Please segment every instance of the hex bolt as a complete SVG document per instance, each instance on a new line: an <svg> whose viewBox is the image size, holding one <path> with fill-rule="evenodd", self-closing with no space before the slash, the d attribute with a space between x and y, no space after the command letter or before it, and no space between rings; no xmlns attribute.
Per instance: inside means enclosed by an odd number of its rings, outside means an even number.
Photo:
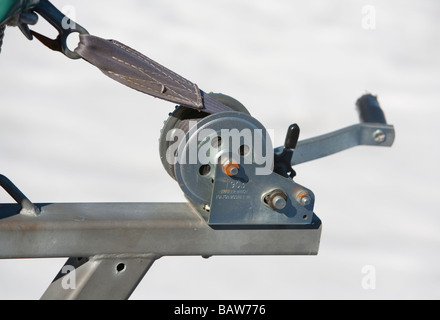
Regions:
<svg viewBox="0 0 440 320"><path fill-rule="evenodd" d="M285 208L287 204L287 195L282 190L278 189L269 193L263 197L263 199L264 203L274 210L281 210Z"/></svg>
<svg viewBox="0 0 440 320"><path fill-rule="evenodd" d="M376 143L381 143L385 142L386 138L386 135L380 128L373 133L373 138Z"/></svg>

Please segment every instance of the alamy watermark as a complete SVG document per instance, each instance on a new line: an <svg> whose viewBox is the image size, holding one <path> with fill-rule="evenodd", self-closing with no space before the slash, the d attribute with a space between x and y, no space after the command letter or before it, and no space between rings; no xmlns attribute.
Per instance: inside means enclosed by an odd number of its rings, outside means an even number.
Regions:
<svg viewBox="0 0 440 320"><path fill-rule="evenodd" d="M72 5L66 5L62 7L61 11L65 16L62 20L61 24L62 24L63 29L68 30L77 28L76 27L76 23L74 22L76 19L76 10L74 6Z"/></svg>
<svg viewBox="0 0 440 320"><path fill-rule="evenodd" d="M361 272L363 275L361 282L361 285L364 290L375 290L376 288L376 270L375 266L371 265L365 265L364 267L363 265Z"/></svg>
<svg viewBox="0 0 440 320"><path fill-rule="evenodd" d="M61 285L64 290L75 290L76 288L76 270L74 266L70 265L66 265L62 267L61 273L65 275L63 276L61 281Z"/></svg>
<svg viewBox="0 0 440 320"><path fill-rule="evenodd" d="M169 165L184 164L189 164L214 165L218 164L222 157L226 155L231 157L233 162L237 164L255 164L255 175L268 175L272 173L274 159L274 155L271 137L274 133L274 130L253 129L245 128L240 130L235 128L229 129L222 129L218 132L209 128L198 130L196 121L189 121L189 134L183 130L176 128L167 132L166 136L166 140L171 143L166 151L166 159Z"/></svg>
<svg viewBox="0 0 440 320"><path fill-rule="evenodd" d="M376 30L376 7L372 5L366 5L362 7L362 12L361 10L362 16L361 25L364 30Z"/></svg>

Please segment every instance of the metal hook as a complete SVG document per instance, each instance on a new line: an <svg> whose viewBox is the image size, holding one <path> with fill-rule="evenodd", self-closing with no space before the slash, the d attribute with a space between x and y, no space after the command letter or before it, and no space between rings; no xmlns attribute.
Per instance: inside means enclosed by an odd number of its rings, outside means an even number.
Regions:
<svg viewBox="0 0 440 320"><path fill-rule="evenodd" d="M39 41L52 50L61 52L69 58L73 59L77 59L81 58L78 54L70 50L67 45L67 39L71 33L89 34L87 30L66 16L47 0L41 0L33 10L50 23L59 33L58 37L55 39L51 39L34 31L30 31Z"/></svg>

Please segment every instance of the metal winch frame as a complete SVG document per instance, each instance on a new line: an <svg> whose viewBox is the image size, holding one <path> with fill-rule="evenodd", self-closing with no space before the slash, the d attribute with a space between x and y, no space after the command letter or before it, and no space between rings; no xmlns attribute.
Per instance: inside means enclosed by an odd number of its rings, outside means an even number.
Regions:
<svg viewBox="0 0 440 320"><path fill-rule="evenodd" d="M308 224L265 226L248 224L234 225L210 225L190 203L59 203L33 204L6 176L0 176L0 185L16 200L17 204L0 204L0 259L70 257L41 299L127 299L156 260L165 256L199 256L208 257L216 255L314 255L318 253L322 227L320 219L313 213ZM364 145L390 147L394 140L394 129L392 125L378 122L363 122L325 135L299 142L292 159L292 165L323 157L355 146ZM75 270L76 287L72 288L63 286L71 275L71 270Z"/></svg>
<svg viewBox="0 0 440 320"><path fill-rule="evenodd" d="M39 258L54 258L69 257L66 263L43 295L41 299L127 299L156 260L165 256L262 255L314 255L318 253L322 227L321 221L313 211L315 197L312 191L296 183L293 166L330 155L360 145L391 147L395 137L394 127L388 124L375 96L366 93L357 102L361 123L327 134L299 142L299 128L296 124L289 127L284 146L273 149L275 163L268 175L254 174L259 165L252 159L243 163L249 151L217 144L215 153L210 155L210 162L188 164L177 161L173 166L164 165L166 170L179 184L188 199L187 203L33 203L6 177L0 174L0 185L17 202L13 204L0 204L0 259ZM179 146L178 150L186 150L194 138L198 149L215 140L222 128L257 129L253 132L264 132L265 128L239 103L221 95L207 95L192 83L118 42L107 42L89 35L86 30L78 25L75 30L65 31L59 25L64 16L46 0L29 1L29 7L14 7L15 22L30 39L34 35L48 47L61 52L70 58L82 58L97 66L111 78L133 88L180 105L174 114L181 114L183 108L198 112L197 129L193 130L182 121L169 118L169 129L185 125L187 138ZM57 39L52 40L29 30L25 21L35 22L35 12L51 22L61 34ZM78 32L83 35L80 49L74 52L67 49L65 42L69 32ZM204 127L215 133L202 142L193 137ZM139 70L143 74L139 80L134 78ZM107 63L108 51L114 56ZM162 161L165 148L161 148ZM183 155L176 153L176 159Z"/></svg>

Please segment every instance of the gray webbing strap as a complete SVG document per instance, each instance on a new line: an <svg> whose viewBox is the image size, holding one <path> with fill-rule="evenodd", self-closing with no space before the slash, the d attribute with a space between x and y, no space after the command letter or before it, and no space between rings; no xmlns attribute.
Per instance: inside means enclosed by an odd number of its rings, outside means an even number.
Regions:
<svg viewBox="0 0 440 320"><path fill-rule="evenodd" d="M131 88L150 95L159 98L184 106L209 113L215 113L223 111L230 111L228 107L210 97L198 88L197 85L161 65L147 57L127 46L114 40L107 40L94 36L81 33L79 47L74 51L82 57L82 58L98 68L106 75L115 80Z"/></svg>

